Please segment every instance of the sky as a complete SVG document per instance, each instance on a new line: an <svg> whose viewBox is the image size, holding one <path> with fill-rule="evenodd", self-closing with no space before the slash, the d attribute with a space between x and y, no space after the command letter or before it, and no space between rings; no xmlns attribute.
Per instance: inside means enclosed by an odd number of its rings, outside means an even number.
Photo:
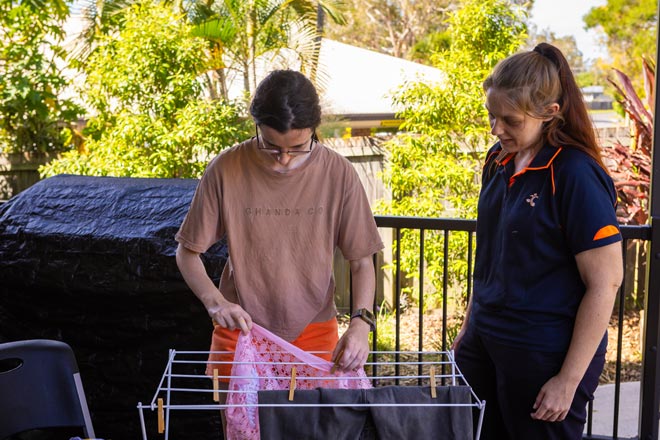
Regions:
<svg viewBox="0 0 660 440"><path fill-rule="evenodd" d="M585 61L607 56L606 50L600 47L597 40L598 32L594 30L585 31L582 18L592 7L605 5L607 0L535 0L531 14L531 21L537 26L539 31L549 29L558 37L573 35Z"/></svg>

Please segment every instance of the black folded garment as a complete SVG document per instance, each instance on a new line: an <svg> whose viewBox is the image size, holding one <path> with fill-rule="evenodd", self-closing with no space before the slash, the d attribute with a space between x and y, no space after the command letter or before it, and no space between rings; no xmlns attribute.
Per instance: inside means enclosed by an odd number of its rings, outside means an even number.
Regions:
<svg viewBox="0 0 660 440"><path fill-rule="evenodd" d="M436 388L437 398L431 398L430 387L406 386L388 386L370 389L334 389L296 390L293 402L288 401L288 390L258 391L259 405L275 404L284 405L275 407L259 406L259 418L261 438L272 440L287 439L321 439L342 440L409 439L440 438L450 440L471 440L473 436L472 413L470 388L466 386L445 386ZM301 404L320 405L369 405L365 406L296 406ZM442 406L418 406L423 404L442 404ZM379 406L375 404L400 404L396 406Z"/></svg>

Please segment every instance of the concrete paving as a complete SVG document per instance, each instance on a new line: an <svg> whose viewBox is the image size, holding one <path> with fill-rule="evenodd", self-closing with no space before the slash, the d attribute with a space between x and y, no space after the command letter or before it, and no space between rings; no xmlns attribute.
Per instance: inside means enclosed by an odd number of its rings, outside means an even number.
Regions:
<svg viewBox="0 0 660 440"><path fill-rule="evenodd" d="M625 382L621 384L619 400L618 439L628 439L637 438L638 434L639 412L639 398L640 382ZM598 387L594 395L592 434L604 436L613 437L614 406L615 388L613 384L611 385L602 385Z"/></svg>

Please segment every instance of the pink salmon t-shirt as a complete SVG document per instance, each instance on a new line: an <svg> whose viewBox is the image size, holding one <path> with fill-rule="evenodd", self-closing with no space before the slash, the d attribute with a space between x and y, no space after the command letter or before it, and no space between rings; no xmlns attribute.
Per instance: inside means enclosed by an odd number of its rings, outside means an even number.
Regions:
<svg viewBox="0 0 660 440"><path fill-rule="evenodd" d="M176 236L176 240L191 251L203 253L226 234L230 256L221 276L220 291L228 300L241 305L251 316L253 321L288 341L294 340L309 323L326 321L337 315L334 301L333 256L338 247L347 260L356 260L373 254L383 247L364 189L352 164L342 156L318 143L300 166L285 173L274 171L265 164L254 140L250 139L223 152L210 162L198 186L187 215Z"/></svg>

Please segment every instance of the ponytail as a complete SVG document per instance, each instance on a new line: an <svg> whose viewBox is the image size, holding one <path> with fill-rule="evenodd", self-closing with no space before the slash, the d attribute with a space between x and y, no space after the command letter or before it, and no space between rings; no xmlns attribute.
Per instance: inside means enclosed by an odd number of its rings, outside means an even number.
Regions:
<svg viewBox="0 0 660 440"><path fill-rule="evenodd" d="M544 129L545 138L551 145L577 148L588 154L606 171L607 170L603 163L592 122L589 116L583 97L568 63L561 51L552 45L545 43L541 43L532 50L551 62L556 68L562 93L557 101L560 106L560 112L561 118L554 118L546 123Z"/></svg>

